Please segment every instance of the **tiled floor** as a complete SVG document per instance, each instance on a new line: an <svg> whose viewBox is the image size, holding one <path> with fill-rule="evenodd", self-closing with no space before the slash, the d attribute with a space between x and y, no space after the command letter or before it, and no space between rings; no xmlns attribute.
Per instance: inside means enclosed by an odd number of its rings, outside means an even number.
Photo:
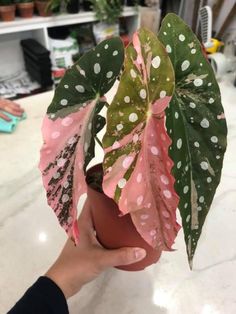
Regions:
<svg viewBox="0 0 236 314"><path fill-rule="evenodd" d="M115 270L110 270L94 282L88 285L77 295L70 300L70 313L75 314L155 314L236 314L236 180L236 89L228 80L220 83L225 110L229 128L228 147L224 163L223 176L205 225L195 258L193 272L189 271L186 256L182 230L179 234L175 246L176 252L163 254L159 263L142 272L131 273ZM22 122L13 135L0 135L0 297L0 313L5 313L22 294L27 287L40 275L44 273L57 255L65 239L64 232L59 227L55 216L47 206L39 172L37 168L41 138L40 128L43 116L53 94L47 93L40 96L36 96L20 101L24 104L29 118Z"/></svg>

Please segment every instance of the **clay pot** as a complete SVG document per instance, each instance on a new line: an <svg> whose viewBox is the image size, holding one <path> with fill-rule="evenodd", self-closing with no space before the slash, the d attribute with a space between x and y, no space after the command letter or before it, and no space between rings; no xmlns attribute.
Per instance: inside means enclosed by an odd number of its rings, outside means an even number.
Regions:
<svg viewBox="0 0 236 314"><path fill-rule="evenodd" d="M14 5L6 5L4 6L0 6L0 16L3 21L13 21L15 18L15 14L16 6Z"/></svg>
<svg viewBox="0 0 236 314"><path fill-rule="evenodd" d="M142 237L140 236L132 222L130 215L120 216L120 212L116 203L104 194L96 190L88 184L87 196L91 206L93 223L95 228L98 241L100 242L102 246L108 249L115 249L123 247L140 247L145 249L148 255L143 260L131 265L119 266L117 268L128 271L135 271L142 270L148 266L158 261L160 257L160 252L154 249L146 243ZM89 169L87 177L96 172L102 171L102 167L101 164Z"/></svg>
<svg viewBox="0 0 236 314"><path fill-rule="evenodd" d="M21 17L26 18L32 18L34 9L34 2L27 2L25 3L19 3L17 4L17 8Z"/></svg>
<svg viewBox="0 0 236 314"><path fill-rule="evenodd" d="M52 15L52 11L51 10L47 10L47 8L48 2L46 1L36 1L36 7L40 16L47 17Z"/></svg>

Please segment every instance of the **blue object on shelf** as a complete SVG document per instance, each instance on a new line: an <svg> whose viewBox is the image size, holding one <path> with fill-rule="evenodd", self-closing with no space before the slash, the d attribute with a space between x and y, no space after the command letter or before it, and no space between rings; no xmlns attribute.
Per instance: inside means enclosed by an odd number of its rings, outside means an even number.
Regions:
<svg viewBox="0 0 236 314"><path fill-rule="evenodd" d="M11 118L11 121L5 121L4 119L0 118L0 132L9 133L10 133L14 132L19 122L25 119L26 119L26 115L25 111L21 117L17 117L9 113L3 111L4 114Z"/></svg>

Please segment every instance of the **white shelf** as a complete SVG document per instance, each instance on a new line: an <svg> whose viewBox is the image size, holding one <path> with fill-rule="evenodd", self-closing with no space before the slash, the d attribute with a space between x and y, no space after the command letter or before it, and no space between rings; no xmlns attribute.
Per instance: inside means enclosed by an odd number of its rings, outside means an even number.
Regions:
<svg viewBox="0 0 236 314"><path fill-rule="evenodd" d="M27 31L35 30L45 28L59 26L77 24L91 22L96 21L96 17L95 17L94 13L89 11L90 12L81 12L77 14L64 14L56 15L48 17L43 17L35 16L29 19L18 18L11 22L0 22L0 34L6 34ZM121 16L126 17L138 15L137 9L130 7L125 7L123 12Z"/></svg>

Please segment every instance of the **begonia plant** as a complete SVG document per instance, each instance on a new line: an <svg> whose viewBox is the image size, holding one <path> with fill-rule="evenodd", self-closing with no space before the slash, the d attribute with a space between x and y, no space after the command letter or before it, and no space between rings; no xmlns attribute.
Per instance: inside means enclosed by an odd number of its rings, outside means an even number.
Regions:
<svg viewBox="0 0 236 314"><path fill-rule="evenodd" d="M44 141L41 151L40 167L47 195L48 203L53 209L61 225L76 244L79 244L79 231L77 225L77 207L79 199L87 190L86 176L89 164L96 154L95 144L96 140L104 149L103 174L100 190L117 203L121 215L129 215L137 231L148 244L159 251L171 251L180 226L176 219L176 210L180 211L190 267L201 231L220 179L224 153L226 148L226 139L227 129L218 85L211 67L202 51L201 44L188 26L176 15L168 14L164 19L158 36L145 29L140 29L133 36L132 41L125 49L120 38L112 38L104 41L87 53L67 71L56 90L54 98L48 109L42 128ZM120 75L120 81L112 102L108 104L105 96ZM98 138L98 132L106 125L106 132L102 140ZM108 108L105 117L99 113L104 106Z"/></svg>

